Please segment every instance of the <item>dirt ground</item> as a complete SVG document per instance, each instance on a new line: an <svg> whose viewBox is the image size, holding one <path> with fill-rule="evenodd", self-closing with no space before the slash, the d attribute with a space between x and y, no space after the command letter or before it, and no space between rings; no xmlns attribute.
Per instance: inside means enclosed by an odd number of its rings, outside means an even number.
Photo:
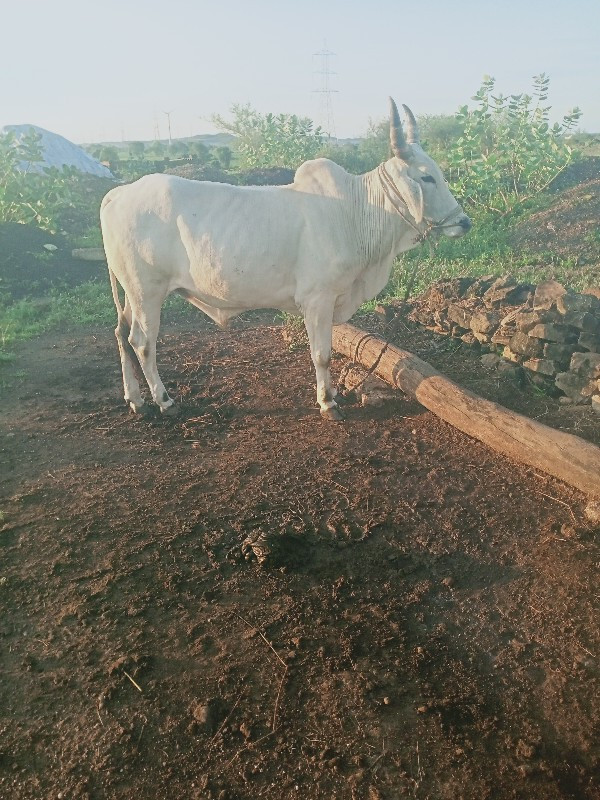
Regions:
<svg viewBox="0 0 600 800"><path fill-rule="evenodd" d="M315 407L312 367L305 348L289 348L276 325L240 320L230 332L219 331L199 317L198 327L165 330L158 357L166 384L182 404L179 418L133 417L122 406L118 358L112 330L49 336L21 346L6 376L1 438L0 607L0 797L15 800L284 800L338 800L561 798L600 798L600 637L598 627L600 535L582 516L586 498L555 480L510 462L450 427L401 395L379 408L349 404L345 424L324 422ZM476 370L462 348L405 326L398 342L471 387L594 440L598 433L588 409L561 409L555 401Z"/></svg>

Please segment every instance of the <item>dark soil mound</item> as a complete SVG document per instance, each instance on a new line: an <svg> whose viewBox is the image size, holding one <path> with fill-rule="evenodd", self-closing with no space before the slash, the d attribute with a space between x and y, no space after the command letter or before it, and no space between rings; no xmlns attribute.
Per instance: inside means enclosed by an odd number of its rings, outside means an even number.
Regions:
<svg viewBox="0 0 600 800"><path fill-rule="evenodd" d="M556 193L588 181L600 178L600 157L596 156L589 156L574 162L561 173L551 184L551 191Z"/></svg>
<svg viewBox="0 0 600 800"><path fill-rule="evenodd" d="M254 169L232 172L227 172L217 167L209 166L202 166L192 163L166 170L165 174L172 174L189 179L225 183L236 185L286 185L294 181L295 170L284 168L268 168Z"/></svg>
<svg viewBox="0 0 600 800"><path fill-rule="evenodd" d="M549 254L566 259L572 259L576 266L600 266L600 178L594 178L560 193L551 206L526 218L515 228L512 243L516 248L528 254L538 254L546 259Z"/></svg>
<svg viewBox="0 0 600 800"><path fill-rule="evenodd" d="M171 168L165 170L165 174L173 175L193 180L219 182L217 183L238 184L236 175L225 171L218 167L189 163L183 165Z"/></svg>
<svg viewBox="0 0 600 800"><path fill-rule="evenodd" d="M70 288L98 277L105 278L106 268L102 263L82 261L71 257L71 246L64 236L51 234L34 226L3 222L0 226L0 302L9 302L25 297L46 295L51 288L66 287Z"/></svg>

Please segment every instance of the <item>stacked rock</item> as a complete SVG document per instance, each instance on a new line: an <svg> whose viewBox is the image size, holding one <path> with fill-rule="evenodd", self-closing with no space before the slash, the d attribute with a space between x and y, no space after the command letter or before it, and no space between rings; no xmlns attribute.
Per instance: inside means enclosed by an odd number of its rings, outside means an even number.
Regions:
<svg viewBox="0 0 600 800"><path fill-rule="evenodd" d="M410 318L437 332L455 336L470 344L478 343L485 351L496 350L507 360L520 364L528 371L533 382L554 390L563 395L563 402L590 403L600 412L600 300L594 291L581 294L568 290L556 281L546 281L536 286L518 282L509 276L495 279L488 276L479 279L461 278L436 283L415 301Z"/></svg>

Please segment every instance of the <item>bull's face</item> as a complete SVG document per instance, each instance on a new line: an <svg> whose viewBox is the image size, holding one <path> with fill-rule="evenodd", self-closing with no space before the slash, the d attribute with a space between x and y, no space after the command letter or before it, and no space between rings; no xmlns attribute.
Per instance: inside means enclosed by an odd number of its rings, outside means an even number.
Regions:
<svg viewBox="0 0 600 800"><path fill-rule="evenodd" d="M408 107L404 106L406 114L406 136L404 133L395 102L390 97L390 140L394 157L382 166L382 183L388 191L395 188L406 206L408 212L422 233L438 232L450 237L460 237L470 230L472 223L452 194L444 177L436 162L425 153L420 144L417 124L414 116ZM391 183L387 181L387 177L391 178Z"/></svg>

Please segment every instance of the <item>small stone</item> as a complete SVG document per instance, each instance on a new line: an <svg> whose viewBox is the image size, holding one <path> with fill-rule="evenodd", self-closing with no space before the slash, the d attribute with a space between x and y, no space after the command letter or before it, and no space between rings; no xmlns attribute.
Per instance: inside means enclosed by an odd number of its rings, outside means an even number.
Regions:
<svg viewBox="0 0 600 800"><path fill-rule="evenodd" d="M240 734L241 732L245 739L250 739L252 732L251 726L245 720L240 724L239 728Z"/></svg>
<svg viewBox="0 0 600 800"><path fill-rule="evenodd" d="M589 403L595 388L595 382L587 379L571 371L556 374L555 385L576 403Z"/></svg>
<svg viewBox="0 0 600 800"><path fill-rule="evenodd" d="M457 304L452 304L448 307L447 314L448 319L456 323L463 328L469 328L472 315L471 311Z"/></svg>
<svg viewBox="0 0 600 800"><path fill-rule="evenodd" d="M511 338L515 331L502 328L500 328L491 336L491 343L504 346L508 346Z"/></svg>
<svg viewBox="0 0 600 800"><path fill-rule="evenodd" d="M535 746L523 741L524 740L519 740L516 748L516 752L517 756L524 758L529 759L533 758L535 754Z"/></svg>
<svg viewBox="0 0 600 800"><path fill-rule="evenodd" d="M430 708L426 705L422 705L418 707L417 708L417 713L422 714L427 713L427 712L429 709Z"/></svg>
<svg viewBox="0 0 600 800"><path fill-rule="evenodd" d="M390 697L388 696L387 696L383 698L383 704L386 705L390 705L391 703L392 702Z"/></svg>
<svg viewBox="0 0 600 800"><path fill-rule="evenodd" d="M524 778L531 777L535 773L535 769L533 765L529 764L520 764L518 769L519 774Z"/></svg>
<svg viewBox="0 0 600 800"><path fill-rule="evenodd" d="M594 352L600 352L600 335L595 335L584 331L580 334L578 342L579 347Z"/></svg>
<svg viewBox="0 0 600 800"><path fill-rule="evenodd" d="M574 400L570 397L566 396L561 396L558 401L560 405L566 406L574 404Z"/></svg>
<svg viewBox="0 0 600 800"><path fill-rule="evenodd" d="M553 342L566 343L574 343L578 339L578 334L568 327L557 324L549 323L542 323L533 327L528 333L529 337L541 339Z"/></svg>
<svg viewBox="0 0 600 800"><path fill-rule="evenodd" d="M570 364L570 370L575 372L582 377L596 378L600 377L600 353L587 352L585 353L575 352L572 357Z"/></svg>
<svg viewBox="0 0 600 800"><path fill-rule="evenodd" d="M548 310L557 305L557 301L568 291L561 284L553 280L549 280L538 284L534 292L533 305L534 310Z"/></svg>
<svg viewBox="0 0 600 800"><path fill-rule="evenodd" d="M201 703L195 704L192 708L192 716L199 727L210 733L214 732L217 727L222 707L221 701L215 698L210 700L205 703Z"/></svg>
<svg viewBox="0 0 600 800"><path fill-rule="evenodd" d="M572 346L563 345L558 343L546 342L543 346L543 356L560 364L564 368L568 368L574 350Z"/></svg>
<svg viewBox="0 0 600 800"><path fill-rule="evenodd" d="M557 299L557 308L562 314L566 314L570 312L594 312L600 308L600 301L594 295L588 294L583 295L573 292L565 292L562 296Z"/></svg>
<svg viewBox="0 0 600 800"><path fill-rule="evenodd" d="M508 345L504 347L503 354L503 358L511 362L520 363L520 356L516 353L515 353Z"/></svg>
<svg viewBox="0 0 600 800"><path fill-rule="evenodd" d="M564 538L571 539L577 537L577 532L574 526L569 524L563 524L560 530L561 534Z"/></svg>
<svg viewBox="0 0 600 800"><path fill-rule="evenodd" d="M600 334L600 319L598 316L582 311L570 311L565 314L563 320L564 324L572 326L592 335Z"/></svg>
<svg viewBox="0 0 600 800"><path fill-rule="evenodd" d="M522 363L524 367L533 372L541 373L542 375L553 376L558 372L558 368L555 362L548 359L532 358Z"/></svg>
<svg viewBox="0 0 600 800"><path fill-rule="evenodd" d="M501 358L497 354L493 353L488 353L490 354L483 355L480 360L483 367L487 369L492 369L496 368L501 361Z"/></svg>
<svg viewBox="0 0 600 800"><path fill-rule="evenodd" d="M379 317L381 321L386 323L392 320L395 315L395 311L393 307L385 304L378 303L374 309L374 313Z"/></svg>
<svg viewBox="0 0 600 800"><path fill-rule="evenodd" d="M447 577L442 580L442 584L450 588L454 586L454 579L451 577Z"/></svg>
<svg viewBox="0 0 600 800"><path fill-rule="evenodd" d="M499 315L493 312L481 311L471 315L470 326L471 330L475 333L488 334L497 328L499 324Z"/></svg>
<svg viewBox="0 0 600 800"><path fill-rule="evenodd" d="M600 500L591 500L586 506L584 510L584 514L587 519L591 522L595 524L600 524Z"/></svg>
<svg viewBox="0 0 600 800"><path fill-rule="evenodd" d="M518 330L527 333L536 325L541 323L558 322L562 320L561 314L554 310L543 310L523 309L514 313L513 321Z"/></svg>
<svg viewBox="0 0 600 800"><path fill-rule="evenodd" d="M485 345L491 342L491 335L486 334L478 332L473 333L475 339L482 345ZM489 350L489 348L486 349ZM482 349L483 351L483 346Z"/></svg>
<svg viewBox="0 0 600 800"><path fill-rule="evenodd" d="M509 346L512 352L527 357L540 357L543 353L544 343L538 339L532 337L521 331L517 331L510 340Z"/></svg>
<svg viewBox="0 0 600 800"><path fill-rule="evenodd" d="M503 304L514 305L521 305L527 302L530 298L533 288L530 284L525 284L517 283L512 276L505 276L497 279L483 295L483 299L487 306L498 306Z"/></svg>

